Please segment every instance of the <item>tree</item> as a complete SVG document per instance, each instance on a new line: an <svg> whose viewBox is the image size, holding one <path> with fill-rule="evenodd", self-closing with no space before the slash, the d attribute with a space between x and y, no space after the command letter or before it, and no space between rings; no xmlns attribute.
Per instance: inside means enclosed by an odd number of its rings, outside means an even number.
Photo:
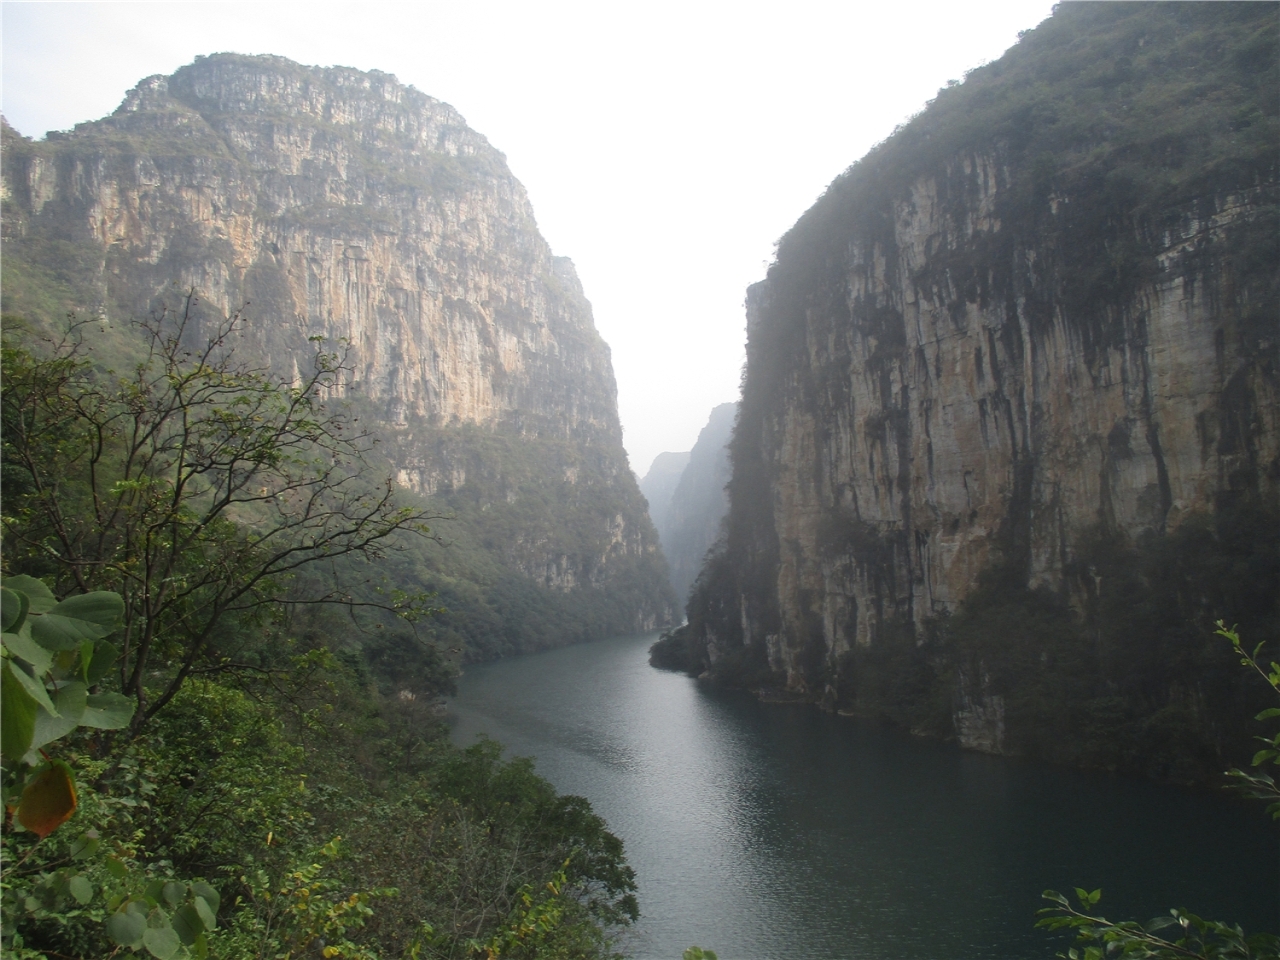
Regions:
<svg viewBox="0 0 1280 960"><path fill-rule="evenodd" d="M405 532L429 537L426 512L400 503L391 477L372 483L374 438L342 398L344 350L331 351L316 337L309 372L289 379L239 359L233 346L246 321L240 314L204 325L196 317L197 298L191 293L179 314L162 313L141 324L143 356L129 375L121 377L92 363L81 322L41 354L7 343L3 352L4 531L7 567L53 580L58 593L118 592L124 601L118 672L120 689L139 704L131 726L134 733L169 702L191 674L237 670L233 639L238 630L254 634L282 601L384 606L412 615L416 598L359 599L312 576L303 590L298 575L347 556L377 557Z"/></svg>

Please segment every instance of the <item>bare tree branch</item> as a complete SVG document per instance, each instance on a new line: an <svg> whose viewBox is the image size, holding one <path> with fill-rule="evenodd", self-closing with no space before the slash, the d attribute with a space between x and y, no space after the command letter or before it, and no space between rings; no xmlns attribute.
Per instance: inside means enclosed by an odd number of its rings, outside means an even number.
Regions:
<svg viewBox="0 0 1280 960"><path fill-rule="evenodd" d="M127 603L120 664L120 688L138 700L137 727L165 707L192 673L228 668L210 666L209 653L228 624L260 624L268 611L282 602L299 574L317 564L351 556L380 557L404 535L432 537L427 522L438 518L402 503L391 478L372 483L374 437L340 397L346 347L330 350L317 339L310 370L295 382L237 359L232 342L246 322L240 314L212 324L201 339L192 292L178 315L165 313L139 324L145 347L142 360L123 378L99 369L88 358L80 324L41 356L6 346L3 415L7 502L4 523L8 563L17 553L54 569L64 591L117 590ZM291 601L393 609L398 606L323 588Z"/></svg>

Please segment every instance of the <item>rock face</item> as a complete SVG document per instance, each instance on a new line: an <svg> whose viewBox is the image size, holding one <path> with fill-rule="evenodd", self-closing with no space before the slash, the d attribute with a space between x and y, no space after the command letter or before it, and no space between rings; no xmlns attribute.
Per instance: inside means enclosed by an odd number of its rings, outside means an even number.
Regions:
<svg viewBox="0 0 1280 960"><path fill-rule="evenodd" d="M712 410L707 424L700 433L668 501L655 522L671 572L671 581L678 598L685 599L707 552L717 540L722 520L729 506L725 488L731 474L727 446L732 430L737 408L737 403L721 404Z"/></svg>
<svg viewBox="0 0 1280 960"><path fill-rule="evenodd" d="M1188 7L1067 4L998 62L979 69L837 180L783 240L767 278L748 293L748 365L734 452L728 544L704 572L705 589L690 602L691 628L703 666L735 682L776 684L834 707L885 712L919 728L994 752L1029 752L1031 722L1012 703L1034 668L1010 669L985 639L958 646L967 610L1017 595L1059 604L1061 622L1096 627L1125 577L1105 557L1146 555L1245 504L1274 520L1280 472L1277 111L1275 9L1224 4ZM1068 652L1091 676L1088 703L1109 695L1128 706L1128 676L1088 642L1131 656L1133 640L1098 635ZM1126 713L1123 722L1143 723L1172 704L1196 714L1188 724L1208 727L1214 710L1188 674ZM1276 627L1273 582L1254 602L1259 631ZM1208 598L1182 621L1203 629L1211 619ZM1040 657L1043 637L1029 636L1017 656ZM893 674L885 657L915 664ZM1273 573L1276 550L1258 547ZM1219 525L1215 549L1230 550Z"/></svg>
<svg viewBox="0 0 1280 960"><path fill-rule="evenodd" d="M672 496L689 461L690 452L661 452L652 463L649 470L639 482L640 489L648 502L650 516L661 537L661 532L665 524Z"/></svg>
<svg viewBox="0 0 1280 960"><path fill-rule="evenodd" d="M779 551L780 637L799 634L809 613L801 595L821 596L823 632L834 654L871 641L886 618L922 621L957 608L983 570L1002 558L1016 563L1032 585L1060 585L1083 531L1101 524L1133 538L1175 527L1188 515L1210 510L1232 478L1273 488L1280 436L1275 372L1237 316L1218 270L1204 270L1204 259L1221 260L1234 235L1251 233L1269 197L1259 188L1217 199L1203 219L1191 215L1159 245L1153 275L1100 331L1082 327L1035 288L1064 284L1052 250L1021 251L1026 286L1001 303L952 299L954 277L925 254L950 258L998 228L999 171L993 158L973 157L955 163L944 182L921 181L887 213L894 226L888 248L853 241L848 252L848 310L806 317L805 366L841 368L840 390L808 395L799 380L788 385L794 401L759 423L761 451L772 467L777 541L802 548ZM973 216L958 224L944 213L938 192L975 187ZM768 323L777 309L768 281L750 292L750 326ZM817 547L843 524L850 544L833 553ZM785 644L774 651L780 668L795 672ZM872 541L867 556L859 557L858 537ZM960 249L938 249L954 237Z"/></svg>
<svg viewBox="0 0 1280 960"><path fill-rule="evenodd" d="M504 437L508 461L530 444L552 444L552 475L533 478L544 496L583 503L594 529L570 549L553 535L525 536L501 561L557 592L607 589L618 560L648 568L650 583L632 597L626 623L609 623L607 630L659 626L671 616L670 596L660 587L662 557L623 451L610 358L570 261L554 256L538 232L529 201L500 154L450 107L380 73L304 67L283 58L224 55L205 57L169 76L142 80L113 115L36 143L5 129L4 198L7 309L36 314L50 299L94 312L111 324L169 305L194 287L209 318L243 310L251 320L251 347L287 376L316 336L350 345L345 393L369 405L386 425L389 452L402 484L428 496L450 495L486 469L496 483L507 470L498 451L477 463L475 436Z"/></svg>

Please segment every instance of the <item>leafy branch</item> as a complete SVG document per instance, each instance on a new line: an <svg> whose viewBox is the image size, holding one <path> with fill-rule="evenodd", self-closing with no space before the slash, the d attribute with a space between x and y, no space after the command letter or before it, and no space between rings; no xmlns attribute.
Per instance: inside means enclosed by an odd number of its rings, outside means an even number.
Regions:
<svg viewBox="0 0 1280 960"><path fill-rule="evenodd" d="M1092 913L1100 899L1101 890L1088 891L1076 888L1080 909L1073 907L1067 897L1053 891L1045 891L1044 898L1058 905L1040 911L1045 917L1036 925L1049 930L1075 930L1084 951L1073 948L1057 956L1075 960L1101 960L1105 958L1167 960L1270 960L1280 956L1280 938L1267 934L1256 934L1247 938L1239 926L1203 919L1193 914L1175 909L1168 916L1156 918L1144 925L1134 921L1113 922ZM1178 939L1169 939L1162 934L1171 930Z"/></svg>
<svg viewBox="0 0 1280 960"><path fill-rule="evenodd" d="M1233 785L1237 791L1247 797L1268 801L1267 809L1273 819L1280 819L1280 788L1272 776L1262 771L1252 772L1233 768L1226 773L1236 781ZM1223 621L1218 621L1215 633L1230 641L1242 665L1262 676L1276 693L1280 696L1280 664L1270 660L1269 669L1265 669L1258 660L1265 644L1259 643L1250 654L1245 650L1235 627L1227 629ZM1256 737L1266 746L1253 755L1251 766L1260 767L1266 764L1280 765L1280 728L1270 737ZM1272 707L1262 711L1254 718L1261 721L1280 718L1280 708Z"/></svg>
<svg viewBox="0 0 1280 960"><path fill-rule="evenodd" d="M380 559L404 535L431 537L429 513L401 503L391 477L378 480L371 456L376 439L341 399L347 371L345 350L330 351L317 339L309 373L285 378L238 360L232 344L245 320L237 314L202 331L192 293L179 316L164 314L140 324L146 352L131 374L122 378L94 367L76 327L43 358L9 345L4 350L3 438L8 496L4 524L10 562L53 571L69 592L115 591L124 601L118 665L120 690L137 702L133 733L167 705L190 675L213 659L231 624L256 625L275 613L283 600L379 607L411 620L426 609L426 597L359 598L311 578L309 592L298 593L298 574L347 556ZM164 666L163 682L154 689L157 666Z"/></svg>
<svg viewBox="0 0 1280 960"><path fill-rule="evenodd" d="M1079 908L1073 907L1068 898L1053 890L1044 891L1043 898L1057 905L1040 910L1037 926L1051 931L1074 930L1084 952L1073 948L1056 956L1071 960L1088 960L1152 958L1159 960L1277 960L1280 956L1280 937L1263 933L1246 937L1241 927L1207 919L1174 908L1167 917L1158 917L1144 925L1134 921L1113 922L1092 912L1101 898L1101 890L1089 892L1076 887ZM1280 819L1280 790L1271 775L1232 768L1226 774L1236 781L1230 785L1245 796L1269 801L1268 810L1275 819ZM1245 650L1235 627L1228 628L1219 619L1215 633L1231 643L1243 666L1259 674L1280 696L1280 664L1271 661L1267 670L1259 661L1264 644L1258 644L1251 653ZM1257 737L1267 746L1255 754L1250 765L1280 764L1280 730L1271 737ZM1259 721L1280 717L1280 708L1268 708L1255 716ZM1172 929L1175 940L1162 935Z"/></svg>

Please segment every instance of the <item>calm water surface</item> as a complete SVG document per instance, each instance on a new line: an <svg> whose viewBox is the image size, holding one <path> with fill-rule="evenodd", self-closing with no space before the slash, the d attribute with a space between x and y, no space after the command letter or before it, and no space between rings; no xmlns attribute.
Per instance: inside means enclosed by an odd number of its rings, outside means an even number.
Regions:
<svg viewBox="0 0 1280 960"><path fill-rule="evenodd" d="M1113 918L1148 919L1174 906L1274 933L1280 926L1280 844L1260 805L1123 778L1086 774L965 752L803 706L761 704L748 695L712 690L688 678L647 666L648 635L583 645L467 669L451 707L454 742L467 746L483 733L503 743L511 755L529 756L560 792L585 796L622 839L637 875L642 918L621 946L635 958L677 958L694 942L717 951L722 960L765 958L858 958L862 960L995 960L1052 956L1059 944L1032 927L1042 889L1103 888L1102 911Z"/></svg>

